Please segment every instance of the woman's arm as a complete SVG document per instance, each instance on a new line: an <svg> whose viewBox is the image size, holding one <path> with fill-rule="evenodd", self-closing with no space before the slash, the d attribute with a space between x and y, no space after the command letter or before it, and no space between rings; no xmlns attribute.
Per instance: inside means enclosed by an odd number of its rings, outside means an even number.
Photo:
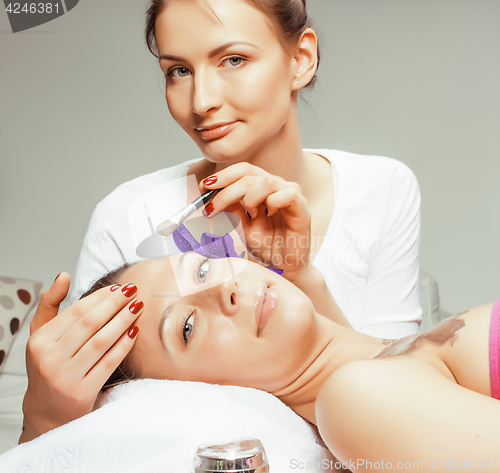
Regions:
<svg viewBox="0 0 500 473"><path fill-rule="evenodd" d="M383 360L371 360L352 363L343 367L333 374L323 387L317 399L316 412L317 425L324 440L334 455L344 462L356 466L357 471L374 471L374 462L385 463L385 469L407 469L448 472L454 469L500 469L500 451L498 447L500 432L500 401L462 387L446 377L438 370L422 361L406 357Z"/></svg>
<svg viewBox="0 0 500 473"><path fill-rule="evenodd" d="M418 284L419 264L418 260L420 227L420 194L417 181L412 171L402 163L390 159L392 169L388 168L390 178L388 195L384 201L384 212L381 216L384 220L378 244L378 251L374 258L367 281L366 296L360 330L373 336L387 338L400 338L417 332L421 317L421 311L418 298Z"/></svg>
<svg viewBox="0 0 500 473"><path fill-rule="evenodd" d="M297 275L291 282L301 289L312 301L316 312L343 326L351 328L350 324L330 292L327 286L324 276L318 268L311 264L308 269Z"/></svg>
<svg viewBox="0 0 500 473"><path fill-rule="evenodd" d="M43 293L30 327L31 334L27 344L26 359L28 379L28 385L23 404L23 430L19 442L23 443L68 422L91 412L97 396L102 386L132 348L136 338L127 336L128 330L142 311L140 304L133 305L135 293L124 294L119 288L113 291L109 288L104 288L77 302L58 314L59 306L66 295L69 287L69 275L62 273L48 290Z"/></svg>

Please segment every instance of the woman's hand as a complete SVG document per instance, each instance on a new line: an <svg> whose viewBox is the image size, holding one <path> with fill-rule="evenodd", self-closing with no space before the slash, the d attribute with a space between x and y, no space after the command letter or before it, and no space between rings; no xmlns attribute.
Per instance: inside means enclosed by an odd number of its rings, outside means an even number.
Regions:
<svg viewBox="0 0 500 473"><path fill-rule="evenodd" d="M245 242L250 254L250 259L256 259L273 267L283 269L283 276L298 287L311 299L317 312L344 326L350 327L349 323L329 291L322 273L310 262L311 215L307 207L307 202L298 184L286 181L280 177L272 175L260 168L247 163L237 163L222 170L204 180L200 185L200 190L223 188L206 208L207 213L226 211L236 213L241 219L245 236Z"/></svg>
<svg viewBox="0 0 500 473"><path fill-rule="evenodd" d="M99 290L74 304L58 314L59 306L68 293L70 282L69 274L61 273L52 286L42 294L37 310L30 326L30 337L27 344L26 358L28 378L28 387L23 404L24 420L20 443L30 440L50 430L91 412L97 396L103 385L129 352L134 344L137 328L130 328L142 311L143 303L134 297L138 289L133 285L107 287Z"/></svg>
<svg viewBox="0 0 500 473"><path fill-rule="evenodd" d="M311 222L311 215L307 207L307 202L298 184L286 181L280 177L272 175L260 168L247 163L238 163L218 172L200 183L200 190L223 188L206 208L207 213L226 211L236 213L242 221L247 247L251 256L267 265L284 270L284 276L292 282L302 279L305 272L309 269Z"/></svg>

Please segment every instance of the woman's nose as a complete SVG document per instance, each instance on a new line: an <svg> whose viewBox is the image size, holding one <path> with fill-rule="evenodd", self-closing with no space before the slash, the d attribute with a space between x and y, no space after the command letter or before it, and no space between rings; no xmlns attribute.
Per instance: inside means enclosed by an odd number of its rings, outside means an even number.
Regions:
<svg viewBox="0 0 500 473"><path fill-rule="evenodd" d="M230 316L235 315L238 309L238 305L240 301L239 292L237 283L234 279L221 284L220 284L218 288L220 292L219 299L220 309L224 315Z"/></svg>
<svg viewBox="0 0 500 473"><path fill-rule="evenodd" d="M218 80L216 74L211 74L210 71L201 71L196 73L193 86L193 113L203 116L217 110L221 107L221 97Z"/></svg>

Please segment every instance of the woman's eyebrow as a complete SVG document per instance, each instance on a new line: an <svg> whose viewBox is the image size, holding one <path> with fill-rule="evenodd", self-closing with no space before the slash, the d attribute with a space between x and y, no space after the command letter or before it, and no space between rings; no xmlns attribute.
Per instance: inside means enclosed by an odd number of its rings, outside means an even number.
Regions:
<svg viewBox="0 0 500 473"><path fill-rule="evenodd" d="M237 45L245 45L261 50L263 49L253 44L248 42L240 41L232 41L225 44L221 46L216 48L209 52L209 57L211 58L222 52L230 47ZM186 61L183 58L176 56L164 54L159 55L159 60L164 59L175 61Z"/></svg>
<svg viewBox="0 0 500 473"><path fill-rule="evenodd" d="M163 346L165 346L164 342L163 341L163 327L164 323L171 313L172 307L173 306L168 306L165 310L160 319L159 328L158 326L159 332L159 337L161 341Z"/></svg>
<svg viewBox="0 0 500 473"><path fill-rule="evenodd" d="M164 59L170 60L173 61L179 61L183 62L184 60L185 59L175 56L162 54L162 55L159 56L159 60Z"/></svg>
<svg viewBox="0 0 500 473"><path fill-rule="evenodd" d="M242 41L232 41L234 42L229 42L221 46L210 51L209 56L210 58L224 51L224 50L236 45L245 45L253 47L257 49L262 50L263 49L251 43Z"/></svg>

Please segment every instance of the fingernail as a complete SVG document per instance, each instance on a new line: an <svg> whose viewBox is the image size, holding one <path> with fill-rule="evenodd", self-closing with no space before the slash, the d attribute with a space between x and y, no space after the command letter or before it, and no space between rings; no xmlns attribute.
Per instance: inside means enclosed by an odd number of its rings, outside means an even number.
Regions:
<svg viewBox="0 0 500 473"><path fill-rule="evenodd" d="M129 338L134 339L136 336L139 330L138 326L135 325L131 327L127 333L127 334Z"/></svg>
<svg viewBox="0 0 500 473"><path fill-rule="evenodd" d="M209 203L204 209L205 213L206 216L210 216L210 214L214 211L214 207L213 203Z"/></svg>
<svg viewBox="0 0 500 473"><path fill-rule="evenodd" d="M252 218L250 213L249 213L247 209L246 212L247 217L251 219Z"/></svg>
<svg viewBox="0 0 500 473"><path fill-rule="evenodd" d="M144 304L141 300L135 300L129 307L129 311L133 314L135 315L140 312L141 309L143 308Z"/></svg>
<svg viewBox="0 0 500 473"><path fill-rule="evenodd" d="M115 284L117 285L113 285L110 289L110 291L114 292L115 291L120 287L122 286L119 284Z"/></svg>
<svg viewBox="0 0 500 473"><path fill-rule="evenodd" d="M54 280L54 282L57 280L61 273L61 271L56 277Z"/></svg>
<svg viewBox="0 0 500 473"><path fill-rule="evenodd" d="M122 292L126 297L130 297L134 295L137 291L137 288L135 284L131 283L122 288Z"/></svg>
<svg viewBox="0 0 500 473"><path fill-rule="evenodd" d="M203 184L206 186L210 186L216 183L217 182L217 178L216 176L212 176L203 180Z"/></svg>
<svg viewBox="0 0 500 473"><path fill-rule="evenodd" d="M268 214L268 209L266 206L265 211L265 216L269 215Z"/></svg>

